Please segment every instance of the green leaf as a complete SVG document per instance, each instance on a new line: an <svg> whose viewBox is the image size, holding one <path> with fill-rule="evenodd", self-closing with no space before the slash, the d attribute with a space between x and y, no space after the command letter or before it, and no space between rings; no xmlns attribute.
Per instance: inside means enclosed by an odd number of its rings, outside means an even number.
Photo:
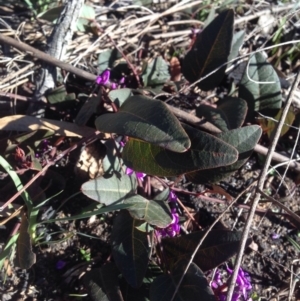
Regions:
<svg viewBox="0 0 300 301"><path fill-rule="evenodd" d="M90 271L85 275L84 280L85 286L90 296L93 301L110 301L112 300L117 301L121 301L123 300L119 286L118 281L118 277L120 273L114 263L110 262L100 268L94 269Z"/></svg>
<svg viewBox="0 0 300 301"><path fill-rule="evenodd" d="M241 81L239 89L239 97L245 99L248 104L248 114L250 117L254 115L252 113L266 109L280 109L282 104L282 99L280 81L278 76L271 64L269 64L261 53L257 53L251 57L249 65L246 69Z"/></svg>
<svg viewBox="0 0 300 301"><path fill-rule="evenodd" d="M115 174L119 176L123 173L122 168L124 164L120 154L123 148L118 142L113 139L109 139L104 142L106 149L106 155L103 159L102 163L103 165L103 169L106 174L111 174L109 175Z"/></svg>
<svg viewBox="0 0 300 301"><path fill-rule="evenodd" d="M245 32L246 31L242 30L233 35L231 47L231 51L229 57L228 56L228 61L229 61L237 57L240 49L243 44L244 40ZM226 67L229 67L233 64L231 63Z"/></svg>
<svg viewBox="0 0 300 301"><path fill-rule="evenodd" d="M91 117L91 116L97 112L97 108L100 102L100 97L98 96L90 96L85 102L78 113L75 119L75 123L80 126L86 125L86 124Z"/></svg>
<svg viewBox="0 0 300 301"><path fill-rule="evenodd" d="M147 233L139 231L136 227L140 224L140 222L132 218L127 211L121 211L114 221L111 237L112 253L117 266L126 280L133 288L137 288L141 286L147 269L149 253L151 249L148 243Z"/></svg>
<svg viewBox="0 0 300 301"><path fill-rule="evenodd" d="M241 127L245 119L247 112L247 103L243 99L232 97L227 97L217 103L217 109L211 106L205 105L201 105L196 108L196 116L200 117L204 117L209 122L213 124L217 127L222 131L226 131L237 128Z"/></svg>
<svg viewBox="0 0 300 301"><path fill-rule="evenodd" d="M18 265L21 269L29 269L36 261L36 257L35 253L32 252L32 244L28 229L29 227L28 221L26 216L24 212L22 216L21 225L19 231L19 236L17 242L17 250L16 257Z"/></svg>
<svg viewBox="0 0 300 301"><path fill-rule="evenodd" d="M158 226L156 227L164 228L171 224L172 220L171 212L169 206L165 202L152 200L148 200L140 195L135 195L128 198L124 201L124 204L129 204L133 205L128 209L133 218L140 220L143 220L147 222L151 225Z"/></svg>
<svg viewBox="0 0 300 301"><path fill-rule="evenodd" d="M125 146L123 152L123 159L126 165L134 170L148 174L160 176L177 176L189 172L208 169L231 164L235 162L238 157L238 153L236 149L219 139L211 135L188 126L184 126L184 127L192 142L191 148L186 153L176 153L154 145L141 141L130 139Z"/></svg>
<svg viewBox="0 0 300 301"><path fill-rule="evenodd" d="M59 6L58 6L51 8L48 10L39 14L37 17L40 19L46 20L52 22L56 21L59 17L65 6L63 5Z"/></svg>
<svg viewBox="0 0 300 301"><path fill-rule="evenodd" d="M108 94L108 96L112 102L113 102L119 107L131 96L133 96L132 90L128 88L123 88L121 89L111 90Z"/></svg>
<svg viewBox="0 0 300 301"><path fill-rule="evenodd" d="M190 141L188 137L177 118L172 114L164 103L159 100L152 99L139 95L128 97L117 113L100 115L96 121L96 126L98 130L107 133L115 133L132 137L153 143L176 152L185 152L190 146Z"/></svg>
<svg viewBox="0 0 300 301"><path fill-rule="evenodd" d="M98 72L101 73L107 69L115 67L114 66L115 61L122 57L120 53L119 53L117 49L107 49L99 54L98 59Z"/></svg>
<svg viewBox="0 0 300 301"><path fill-rule="evenodd" d="M173 301L192 301L196 300L207 301L215 301L217 300L212 290L209 285L207 280L205 276L199 267L195 263L191 263L185 275L177 293ZM150 291L150 301L170 301L181 278L185 270L189 260L182 260L176 264L172 270L170 275L163 275L156 278L151 286Z"/></svg>
<svg viewBox="0 0 300 301"><path fill-rule="evenodd" d="M254 148L261 136L262 132L261 128L257 125L253 125L217 134L215 135L220 139L226 142L236 148L239 153L238 160L234 163L230 165L218 168L211 169L204 172L199 171L187 174L186 173L186 177L191 181L198 184L203 183L211 182L212 183L219 181L227 177L231 174L236 171L243 165L244 165L252 153Z"/></svg>
<svg viewBox="0 0 300 301"><path fill-rule="evenodd" d="M19 236L19 233L18 233L14 235L13 235L8 241L5 245L5 246L0 253L0 272L2 269L6 258L8 258L10 256L15 248L17 240Z"/></svg>
<svg viewBox="0 0 300 301"><path fill-rule="evenodd" d="M221 66L223 64L227 62L231 47L231 43L233 32L234 14L233 10L224 10L200 33L198 34L195 42L191 50L186 55L183 61L182 72L185 77L189 82L193 83L201 78L202 78ZM225 74L226 66L223 67L205 79L201 81L196 85L201 89L207 91L212 89L219 85Z"/></svg>
<svg viewBox="0 0 300 301"><path fill-rule="evenodd" d="M93 7L86 4L84 4L81 10L76 26L78 31L84 32L86 31L86 27L94 20L96 15L95 11Z"/></svg>
<svg viewBox="0 0 300 301"><path fill-rule="evenodd" d="M67 101L75 100L76 98L75 94L73 93L68 94L64 85L55 88L49 92L48 92L46 96L49 103L52 104L56 104L61 103Z"/></svg>
<svg viewBox="0 0 300 301"><path fill-rule="evenodd" d="M123 277L121 278L120 285L124 301L149 301L149 293L151 285L155 278L163 274L161 270L157 265L149 263L142 285L137 289L132 288L125 280Z"/></svg>
<svg viewBox="0 0 300 301"><path fill-rule="evenodd" d="M169 68L169 64L160 56L151 61L146 63L142 75L143 82L145 87L159 88L160 89L164 86L165 82L169 80L170 78Z"/></svg>
<svg viewBox="0 0 300 301"><path fill-rule="evenodd" d="M213 230L207 236L197 252L193 261L196 264L204 271L211 270L227 260L236 254L239 248L239 244L242 236L242 232L236 232L224 230ZM169 267L171 267L178 261L184 259L189 260L195 249L202 238L206 231L200 231L178 237L172 238L166 238L162 239L162 244L164 253L163 255ZM251 237L247 241L247 247L251 242Z"/></svg>
<svg viewBox="0 0 300 301"><path fill-rule="evenodd" d="M99 202L106 205L117 204L123 203L124 199L130 195L134 193L137 187L136 178L135 176L123 175L120 179L115 175L113 175L109 178L100 177L89 181L83 184L81 188L82 192L83 193L90 198Z"/></svg>

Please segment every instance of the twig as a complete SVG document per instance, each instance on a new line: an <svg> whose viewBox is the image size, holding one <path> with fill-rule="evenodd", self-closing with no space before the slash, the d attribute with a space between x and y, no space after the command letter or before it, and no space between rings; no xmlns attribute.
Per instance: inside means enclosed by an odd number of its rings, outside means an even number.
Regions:
<svg viewBox="0 0 300 301"><path fill-rule="evenodd" d="M231 301L233 294L237 277L241 263L244 251L249 234L255 211L260 199L261 194L260 191L262 191L269 166L271 162L273 153L274 153L276 145L279 139L281 132L281 130L287 115L291 104L293 100L293 95L299 83L300 79L300 68L294 81L289 94L286 102L280 119L277 125L273 140L268 152L266 159L265 164L258 179L258 183L256 188L255 195L251 208L248 214L247 220L245 225L241 241L239 251L236 257L234 270L232 276L229 287L226 300Z"/></svg>

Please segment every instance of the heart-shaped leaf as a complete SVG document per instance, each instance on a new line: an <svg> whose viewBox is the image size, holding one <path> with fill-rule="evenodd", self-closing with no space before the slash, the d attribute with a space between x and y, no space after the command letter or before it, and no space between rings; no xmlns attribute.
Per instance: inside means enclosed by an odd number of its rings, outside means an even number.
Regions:
<svg viewBox="0 0 300 301"><path fill-rule="evenodd" d="M124 204L130 204L132 205L129 210L130 214L136 219L143 220L147 222L152 225L162 228L164 228L171 224L172 220L170 209L165 202L152 200L148 200L140 195L135 195L128 198L124 201Z"/></svg>
<svg viewBox="0 0 300 301"><path fill-rule="evenodd" d="M114 221L111 237L112 253L117 266L128 283L134 288L140 287L143 281L147 268L150 249L148 242L147 233L140 231L136 228L141 222L132 218L126 210L120 212Z"/></svg>
<svg viewBox="0 0 300 301"><path fill-rule="evenodd" d="M134 193L137 187L136 178L135 176L123 175L119 178L114 174L109 178L100 177L89 181L83 184L81 188L81 191L90 198L99 202L106 205L110 205L123 202L125 198L129 196Z"/></svg>
<svg viewBox="0 0 300 301"><path fill-rule="evenodd" d="M205 276L199 267L193 262L189 267L185 275L177 293L173 301L190 301L194 300L209 301L215 301L217 300L212 290L209 285L207 280ZM185 270L189 260L182 260L176 264L172 270L170 275L163 275L156 278L151 286L150 291L150 301L170 301L181 278Z"/></svg>
<svg viewBox="0 0 300 301"><path fill-rule="evenodd" d="M94 269L90 271L85 275L84 280L85 286L90 296L93 301L112 301L110 300L119 301L123 301L122 295L119 286L118 281L118 277L120 273L114 263L110 262L100 268Z"/></svg>
<svg viewBox="0 0 300 301"><path fill-rule="evenodd" d="M191 50L186 55L183 61L182 72L187 80L192 83L207 75L218 68L223 64L227 62L231 47L231 43L233 32L234 13L233 10L224 10L200 33L198 34L195 42ZM221 82L225 74L226 66L224 66L205 79L201 81L197 84L200 89L207 91L213 89Z"/></svg>
<svg viewBox="0 0 300 301"><path fill-rule="evenodd" d="M227 260L237 253L242 235L242 232L235 232L224 230L213 230L208 235L200 247L193 261L196 264L204 271L211 270ZM171 268L177 261L184 259L189 260L195 249L205 233L205 231L201 231L173 238L166 238L162 239L163 255L168 264ZM252 242L250 237L247 241L247 246Z"/></svg>
<svg viewBox="0 0 300 301"><path fill-rule="evenodd" d="M192 142L191 148L186 153L176 153L157 146L142 141L138 141L131 138L124 148L123 153L123 159L126 165L134 170L157 176L175 176L198 170L203 170L216 167L228 165L234 163L238 157L238 153L236 149L223 141L211 135L185 125L184 127Z"/></svg>
<svg viewBox="0 0 300 301"><path fill-rule="evenodd" d="M239 96L247 101L248 105L248 113L249 117L253 116L253 113L259 111L266 109L280 109L282 104L282 99L280 81L277 74L272 65L267 62L263 55L259 52L252 56L250 60L249 65L246 69L241 81L239 89Z"/></svg>
<svg viewBox="0 0 300 301"><path fill-rule="evenodd" d="M259 139L261 137L262 131L260 127L255 125L240 128L215 135L219 138L233 146L237 149L239 153L238 160L234 163L228 166L218 168L214 168L203 172L199 171L186 174L186 177L191 181L195 183L205 183L209 182L213 183L227 177L231 174L236 171L247 161Z"/></svg>
<svg viewBox="0 0 300 301"><path fill-rule="evenodd" d="M243 123L245 119L247 111L247 103L243 99L232 97L228 97L220 101L219 101L216 108L206 105L201 105L196 108L196 115L199 117L205 117L207 121L208 121L223 131L227 131L233 129L239 128Z"/></svg>
<svg viewBox="0 0 300 301"><path fill-rule="evenodd" d="M164 103L158 100L148 98L140 95L136 95L128 98L120 108L118 112L113 114L104 114L97 118L96 123L97 130L107 133L116 133L140 139L160 146L164 148L169 149L175 152L185 152L190 146L190 141L188 137L177 118L172 114Z"/></svg>

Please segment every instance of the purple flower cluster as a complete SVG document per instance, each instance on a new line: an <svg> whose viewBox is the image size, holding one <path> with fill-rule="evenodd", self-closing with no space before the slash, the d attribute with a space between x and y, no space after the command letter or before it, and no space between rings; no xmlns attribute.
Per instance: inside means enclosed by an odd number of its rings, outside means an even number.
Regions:
<svg viewBox="0 0 300 301"><path fill-rule="evenodd" d="M143 180L143 178L147 175L144 173L140 172L136 172L130 168L128 167L127 167L125 172L127 176L128 175L131 175L135 173L135 174L138 179Z"/></svg>
<svg viewBox="0 0 300 301"><path fill-rule="evenodd" d="M157 233L163 237L173 237L180 233L179 217L176 207L177 197L173 191L171 191L169 195L169 204L171 208L172 220L171 224L165 228L163 229L156 229Z"/></svg>
<svg viewBox="0 0 300 301"><path fill-rule="evenodd" d="M231 301L238 301L242 300L246 301L250 301L252 300L249 296L249 291L251 291L252 287L249 274L245 272L241 267L238 272L238 274L236 282L236 287ZM226 299L226 292L221 288L225 288L227 287L227 283L222 281L221 275L219 271L217 270L214 277L213 281L211 282L211 286L220 301L225 301ZM234 273L232 272L234 271L227 267L227 272L230 274Z"/></svg>
<svg viewBox="0 0 300 301"><path fill-rule="evenodd" d="M119 86L124 84L125 83L125 79L123 76L121 79L119 82L120 83L111 82L110 78L111 74L110 70L106 69L106 70L102 72L98 77L97 75L96 82L98 85L102 85L107 87L113 90L113 89L117 89Z"/></svg>

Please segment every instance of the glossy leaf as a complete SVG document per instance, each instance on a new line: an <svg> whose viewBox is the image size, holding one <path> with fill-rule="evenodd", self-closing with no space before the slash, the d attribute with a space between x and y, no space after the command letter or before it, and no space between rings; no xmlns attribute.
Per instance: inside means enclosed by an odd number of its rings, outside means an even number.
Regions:
<svg viewBox="0 0 300 301"><path fill-rule="evenodd" d="M207 301L215 301L217 300L205 276L199 267L194 263L192 263L186 273L175 297L173 300L176 301L192 301L196 300ZM151 286L150 293L150 301L170 301L181 278L185 270L189 260L182 260L176 264L169 275L163 275L156 278Z"/></svg>
<svg viewBox="0 0 300 301"><path fill-rule="evenodd" d="M130 139L124 148L123 153L123 159L126 165L134 170L148 174L160 176L175 176L198 170L205 170L211 168L228 165L233 163L238 159L238 154L236 149L219 139L211 135L185 125L184 127L192 142L191 148L186 153L176 153L148 143L141 141Z"/></svg>
<svg viewBox="0 0 300 301"><path fill-rule="evenodd" d="M114 263L109 262L100 268L93 269L85 274L84 280L85 286L89 294L90 298L94 301L123 301L122 295L119 286L118 281L118 277L120 273Z"/></svg>
<svg viewBox="0 0 300 301"><path fill-rule="evenodd" d="M112 102L113 102L119 107L131 96L133 96L132 89L127 88L123 88L121 89L111 90L108 94L108 96Z"/></svg>
<svg viewBox="0 0 300 301"><path fill-rule="evenodd" d="M218 168L214 168L203 172L199 171L187 174L186 173L186 177L191 181L195 183L205 183L209 182L213 183L221 180L227 177L231 174L239 169L248 159L252 153L254 148L261 136L262 132L261 128L257 125L253 125L217 134L216 136L231 145L235 147L239 153L238 160L234 163L230 165Z"/></svg>
<svg viewBox="0 0 300 301"><path fill-rule="evenodd" d="M170 79L169 66L169 64L160 56L158 57L153 59L152 61L145 63L144 69L142 75L143 82L145 87L163 87L166 81Z"/></svg>
<svg viewBox="0 0 300 301"><path fill-rule="evenodd" d="M124 204L128 204L132 205L129 210L130 214L136 219L145 221L152 225L156 226L160 228L164 228L171 224L172 218L169 206L165 202L152 200L148 200L140 195L135 195L128 198L124 201Z"/></svg>
<svg viewBox="0 0 300 301"><path fill-rule="evenodd" d="M241 81L239 89L239 97L245 99L248 104L248 108L249 116L252 116L254 112L260 111L264 109L280 109L282 104L282 99L280 81L276 72L270 63L269 64L261 53L257 53L251 57L249 65L246 69Z"/></svg>
<svg viewBox="0 0 300 301"><path fill-rule="evenodd" d="M147 269L149 252L151 251L148 242L147 233L139 231L136 227L140 224L140 222L132 218L127 211L121 211L114 220L113 228L111 236L112 254L117 266L126 280L133 288L137 288L141 286Z"/></svg>
<svg viewBox="0 0 300 301"><path fill-rule="evenodd" d="M204 271L211 270L227 260L237 253L242 235L242 232L237 232L222 230L213 230L208 234L198 251L193 261L196 264ZM178 261L183 259L188 260L190 259L192 254L205 233L205 231L200 231L178 237L172 238L166 238L162 239L163 252L164 252L163 256L167 261L169 267L171 267ZM247 247L251 242L251 238L247 240Z"/></svg>
<svg viewBox="0 0 300 301"><path fill-rule="evenodd" d="M247 111L247 103L243 99L232 97L228 97L222 100L217 103L217 109L211 106L205 105L201 105L196 108L196 115L199 117L204 117L209 122L213 124L217 127L222 131L226 131L237 128L241 127L245 119Z"/></svg>
<svg viewBox="0 0 300 301"><path fill-rule="evenodd" d="M182 72L187 80L192 83L207 75L218 68L223 64L227 62L231 47L231 43L233 32L234 13L233 10L224 10L200 33L198 34L195 42L190 51L186 55L183 61ZM222 80L225 74L226 66L225 66L215 72L206 79L201 81L196 85L201 89L207 91L216 87Z"/></svg>
<svg viewBox="0 0 300 301"><path fill-rule="evenodd" d="M123 203L124 199L135 192L137 185L135 176L122 175L120 179L115 175L113 175L109 178L100 177L89 181L83 184L81 188L82 192L83 193L90 198L99 202L106 205L117 204Z"/></svg>
<svg viewBox="0 0 300 301"><path fill-rule="evenodd" d="M113 114L104 114L97 118L96 123L97 130L107 133L115 133L132 137L146 141L177 152L185 152L190 146L190 141L188 137L177 118L172 114L164 103L158 100L148 98L140 95L136 95L128 98L120 108L118 112Z"/></svg>
<svg viewBox="0 0 300 301"><path fill-rule="evenodd" d="M24 212L22 216L21 225L19 231L19 236L17 242L17 251L16 258L18 265L21 269L29 269L36 261L36 255L32 250L32 242L29 233L29 224L26 216Z"/></svg>

